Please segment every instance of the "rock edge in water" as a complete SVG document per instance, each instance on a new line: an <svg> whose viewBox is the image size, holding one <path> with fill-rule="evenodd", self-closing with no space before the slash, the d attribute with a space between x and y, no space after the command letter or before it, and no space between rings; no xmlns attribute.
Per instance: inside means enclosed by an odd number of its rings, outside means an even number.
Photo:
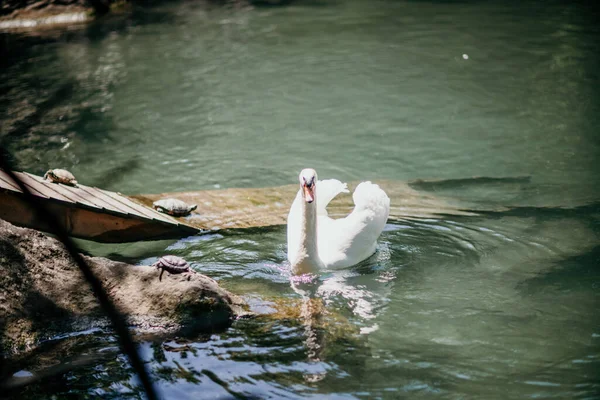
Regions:
<svg viewBox="0 0 600 400"><path fill-rule="evenodd" d="M30 29L49 26L64 25L81 23L90 21L94 18L91 17L89 12L74 12L70 13L48 16L41 16L33 18L20 18L4 20L0 20L0 30L7 30Z"/></svg>
<svg viewBox="0 0 600 400"><path fill-rule="evenodd" d="M79 269L60 242L34 230L17 227L0 219L0 327L0 354L8 356L33 349L40 341L55 335L106 325L105 315ZM98 257L85 257L84 257L111 296L117 308L128 317L128 322L139 331L177 331L183 329L209 330L228 326L234 318L247 315L245 303L240 297L230 293L218 285L216 281L202 274L163 275L162 283L158 279L159 271L149 266L135 266Z"/></svg>
<svg viewBox="0 0 600 400"><path fill-rule="evenodd" d="M65 25L74 24L91 21L94 17L94 9L89 2L78 0L65 0L61 1L51 0L14 0L6 2L0 11L0 30L19 30L23 29L28 30L59 25Z"/></svg>

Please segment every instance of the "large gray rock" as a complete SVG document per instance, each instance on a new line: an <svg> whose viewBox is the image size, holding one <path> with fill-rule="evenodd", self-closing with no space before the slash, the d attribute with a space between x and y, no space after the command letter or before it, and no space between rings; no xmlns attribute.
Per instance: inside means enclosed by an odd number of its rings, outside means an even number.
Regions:
<svg viewBox="0 0 600 400"><path fill-rule="evenodd" d="M83 275L60 242L34 230L16 227L0 219L0 352L8 355L30 349L43 339L53 334L107 325L105 316ZM128 316L129 323L143 330L210 329L228 324L232 319L246 314L243 300L220 287L213 279L197 273L193 274L170 275L166 271L161 282L158 278L159 271L148 266L134 266L97 257L84 257L109 293L118 309Z"/></svg>

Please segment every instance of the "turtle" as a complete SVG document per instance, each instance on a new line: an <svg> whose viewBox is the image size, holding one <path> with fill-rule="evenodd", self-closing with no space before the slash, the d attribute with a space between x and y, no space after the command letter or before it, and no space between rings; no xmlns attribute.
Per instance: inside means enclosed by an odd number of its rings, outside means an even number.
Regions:
<svg viewBox="0 0 600 400"><path fill-rule="evenodd" d="M196 204L189 205L186 203L180 200L172 198L168 198L159 200L153 203L153 208L160 212L162 212L174 216L184 216L188 214L197 208Z"/></svg>
<svg viewBox="0 0 600 400"><path fill-rule="evenodd" d="M77 186L77 181L72 173L64 169L50 169L44 174L44 179L53 183L60 183L71 186Z"/></svg>
<svg viewBox="0 0 600 400"><path fill-rule="evenodd" d="M172 274L179 274L187 272L193 273L194 271L190 269L188 262L184 259L180 257L172 255L166 255L160 258L151 266L162 270L159 276L159 280L162 281L162 276L165 270Z"/></svg>

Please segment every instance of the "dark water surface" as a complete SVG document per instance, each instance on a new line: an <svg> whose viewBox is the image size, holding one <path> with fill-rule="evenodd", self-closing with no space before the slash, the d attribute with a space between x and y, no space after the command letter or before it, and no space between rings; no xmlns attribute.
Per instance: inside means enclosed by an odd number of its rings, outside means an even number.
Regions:
<svg viewBox="0 0 600 400"><path fill-rule="evenodd" d="M451 198L463 209L486 211L474 216L389 221L375 256L355 268L322 274L316 298L325 309L314 321L292 316L302 299L289 285L284 227L229 231L175 241L112 246L85 244L91 253L148 265L164 253L178 254L229 289L246 297L261 318L237 321L228 331L186 338L148 339L141 348L159 388L165 398L385 398L515 399L530 398L600 399L600 62L600 31L596 9L582 2L488 1L449 2L340 0L298 2L282 8L210 7L203 3L185 2L135 10L131 16L110 18L88 26L53 31L43 35L1 36L4 52L0 73L0 121L3 137L21 169L41 175L48 167L68 167L81 182L131 194L236 187L264 187L294 183L299 169L312 165L322 176L348 180L439 180L412 184L413 189ZM126 398L139 396L136 380L111 335L100 331L52 341L53 349L13 366L17 377L42 373L55 360L70 371L16 393L21 398L83 397Z"/></svg>

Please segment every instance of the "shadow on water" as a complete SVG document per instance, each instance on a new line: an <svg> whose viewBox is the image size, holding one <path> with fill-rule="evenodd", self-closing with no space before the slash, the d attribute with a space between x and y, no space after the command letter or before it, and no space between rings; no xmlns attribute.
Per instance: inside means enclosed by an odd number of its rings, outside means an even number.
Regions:
<svg viewBox="0 0 600 400"><path fill-rule="evenodd" d="M4 137L13 140L26 134L34 127L40 124L45 114L62 102L68 101L68 99L72 96L76 86L71 81L57 86L59 86L55 90L36 104L36 109L24 119L18 120L4 133ZM35 87L38 83L32 80L30 84Z"/></svg>
<svg viewBox="0 0 600 400"><path fill-rule="evenodd" d="M28 110L8 123L3 138L3 145L14 154L20 154L17 165L18 169L42 175L47 169L61 167L69 168L80 161L78 156L67 150L73 143L87 142L93 144L94 140L104 140L98 136L90 137L81 129L82 125L94 124L97 132L102 132L102 136L108 137L115 127L111 119L98 113L95 106L87 106L83 104L73 104L72 94L79 90L79 86L73 82L56 83L59 89L48 94L34 91L29 95L45 99L39 103L34 105L31 99L19 99L16 104L23 102L28 103ZM85 156L90 159L94 158L93 153ZM18 109L13 115L19 115Z"/></svg>
<svg viewBox="0 0 600 400"><path fill-rule="evenodd" d="M242 399L257 400L262 397L256 396L249 396L235 391L231 389L229 384L219 378L216 374L209 370L204 369L200 371L212 381L223 388L226 392L232 396L237 399Z"/></svg>
<svg viewBox="0 0 600 400"><path fill-rule="evenodd" d="M421 190L434 191L452 189L462 189L470 186L516 184L527 184L531 182L531 176L520 176L518 177L479 177L456 179L434 180L418 180L409 182L409 186L415 189Z"/></svg>
<svg viewBox="0 0 600 400"><path fill-rule="evenodd" d="M113 166L107 170L98 178L89 182L88 184L94 186L101 188L113 186L114 188L119 183L126 179L128 174L141 167L141 156L134 156L133 158L125 161L118 165Z"/></svg>
<svg viewBox="0 0 600 400"><path fill-rule="evenodd" d="M531 230L535 229L540 224L547 221L555 221L563 219L572 219L579 220L587 226L594 232L600 232L600 202L594 202L589 204L570 208L554 207L514 207L501 211L475 211L479 214L486 218L493 219L499 219L507 217L530 218L534 218L535 222L532 226Z"/></svg>
<svg viewBox="0 0 600 400"><path fill-rule="evenodd" d="M133 12L109 15L98 19L87 24L70 27L57 26L37 31L25 32L0 32L0 66L5 67L16 64L28 58L36 56L35 49L40 46L73 42L81 40L88 40L92 44L102 41L112 34L117 33L122 33L136 26L163 24L173 24L177 18L170 11L158 7L162 1L156 2L137 2Z"/></svg>
<svg viewBox="0 0 600 400"><path fill-rule="evenodd" d="M600 287L600 246L596 246L585 253L569 257L553 262L550 269L524 281L519 283L518 287L523 293L527 294L552 287L562 291L569 290L580 290L589 291L596 294ZM596 301L600 307L600 298L596 297Z"/></svg>
<svg viewBox="0 0 600 400"><path fill-rule="evenodd" d="M12 387L7 393L17 399L49 399L59 397L64 398L80 398L87 395L103 398L142 398L143 391L137 386L132 378L133 371L124 358L119 352L117 344L108 339L105 334L101 333L68 339L64 339L43 353L19 361L13 365L17 368L22 365L23 369L19 370L8 382Z"/></svg>
<svg viewBox="0 0 600 400"><path fill-rule="evenodd" d="M79 158L85 156L87 160L96 157L93 152L78 152L68 148L73 145L85 146L108 140L117 140L111 136L118 129L111 115L105 112L110 107L103 98L98 99L99 92L110 90L114 79L109 73L104 77L92 74L89 79L104 79L97 82L90 82L76 78L62 61L55 45L64 46L74 43L87 42L88 49L113 35L141 25L172 24L176 17L166 10L150 6L143 7L138 5L132 13L106 16L84 26L50 28L39 32L23 33L0 33L0 64L3 68L0 78L0 89L4 94L0 99L1 109L0 113L1 141L12 153L19 155L16 165L19 169L42 175L48 168L66 167L70 168L79 163ZM115 69L122 59L109 60L95 60L104 69ZM130 167L137 167L139 161L134 159L133 164L111 169L109 174L118 170L122 174ZM39 69L39 63L42 59L45 65L59 65L58 69ZM40 48L44 49L43 53L38 52Z"/></svg>
<svg viewBox="0 0 600 400"><path fill-rule="evenodd" d="M600 322L600 315L596 312L588 313L587 310L598 310L600 306L600 246L595 246L586 252L552 261L547 268L517 283L516 289L522 298L538 297L550 303L556 302L558 307L539 317L540 321L550 316L554 317L561 307L567 307L565 304L568 299L576 304L565 318L570 327L564 327L565 337L570 328L572 336L587 331L581 327L592 326L591 338L587 338L583 335L583 346L577 346L563 356L534 371L530 372L527 377L515 375L515 379L538 381L549 381L556 380L555 371L562 369L569 370L573 365L577 365L580 369L578 380L583 393L600 395L600 386L597 382L600 376L600 361L598 357L598 342ZM599 226L596 220L596 232L600 232ZM587 382L596 382L592 384Z"/></svg>

